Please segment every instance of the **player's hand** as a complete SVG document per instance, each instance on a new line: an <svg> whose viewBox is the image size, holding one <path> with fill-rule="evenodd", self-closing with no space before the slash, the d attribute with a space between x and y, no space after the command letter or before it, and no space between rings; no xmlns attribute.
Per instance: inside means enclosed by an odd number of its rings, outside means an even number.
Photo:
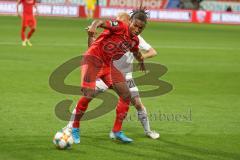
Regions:
<svg viewBox="0 0 240 160"><path fill-rule="evenodd" d="M140 71L147 73L146 72L146 68L144 62L145 61L141 61L140 63L139 61L139 67Z"/></svg>
<svg viewBox="0 0 240 160"><path fill-rule="evenodd" d="M96 27L95 27L91 25L91 26L88 27L88 35L93 36L97 33Z"/></svg>
<svg viewBox="0 0 240 160"><path fill-rule="evenodd" d="M135 59L140 62L144 60L144 59L143 55L139 52L135 52L134 55Z"/></svg>
<svg viewBox="0 0 240 160"><path fill-rule="evenodd" d="M90 27L89 25L87 28L84 29L87 30L88 34L89 37L93 37L94 38L95 37L97 33L96 32L94 33L89 31Z"/></svg>

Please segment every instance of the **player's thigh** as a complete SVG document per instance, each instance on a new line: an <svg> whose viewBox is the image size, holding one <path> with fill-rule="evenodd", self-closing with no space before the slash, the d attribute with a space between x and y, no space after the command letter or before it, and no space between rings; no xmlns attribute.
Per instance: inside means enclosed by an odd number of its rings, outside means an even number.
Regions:
<svg viewBox="0 0 240 160"><path fill-rule="evenodd" d="M33 18L29 19L29 27L32 29L36 30L37 22L35 17L31 17Z"/></svg>
<svg viewBox="0 0 240 160"><path fill-rule="evenodd" d="M102 62L97 58L93 56L87 55L85 56L84 56L81 62L81 84L82 90L85 96L93 96L93 94L95 90L96 85L96 81L98 77L98 75L101 70L102 66Z"/></svg>
<svg viewBox="0 0 240 160"><path fill-rule="evenodd" d="M125 77L122 72L117 69L114 65L111 65L111 79L113 84L113 88L117 93L118 95L124 99L130 99L131 97L131 95L128 87L127 84Z"/></svg>
<svg viewBox="0 0 240 160"><path fill-rule="evenodd" d="M119 82L117 83L113 83L113 88L120 97L121 97L125 100L129 100L131 99L131 95L128 87L126 82Z"/></svg>
<svg viewBox="0 0 240 160"><path fill-rule="evenodd" d="M25 28L25 30L28 25L27 20L28 20L26 16L23 16L22 19L22 28Z"/></svg>
<svg viewBox="0 0 240 160"><path fill-rule="evenodd" d="M113 83L112 80L110 72L106 74L105 74L101 77L102 81L109 87L107 88L112 88Z"/></svg>

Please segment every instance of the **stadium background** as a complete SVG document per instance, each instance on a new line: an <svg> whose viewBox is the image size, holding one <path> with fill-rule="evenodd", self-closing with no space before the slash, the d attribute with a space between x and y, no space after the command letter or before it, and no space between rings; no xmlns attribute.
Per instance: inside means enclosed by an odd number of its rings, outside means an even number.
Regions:
<svg viewBox="0 0 240 160"><path fill-rule="evenodd" d="M240 111L239 106L240 56L239 37L240 29L240 4L239 0L229 1L219 0L207 1L173 0L163 1L154 0L144 1L149 8L151 20L142 36L158 51L158 56L148 61L163 64L168 68L168 72L159 78L172 84L174 88L170 93L158 97L142 98L149 112L152 129L161 132L160 140L152 140L145 137L139 122L137 121L135 111L131 107L128 119L124 124L124 132L135 140L133 144L125 145L109 140L108 134L113 122L114 111L92 120L82 122L82 140L80 145L74 145L71 150L59 151L52 145L52 139L55 132L63 127L66 123L57 117L54 110L57 103L64 99L71 99L75 104L79 96L61 94L52 90L48 83L50 74L60 65L72 58L82 54L87 49L85 27L91 23L91 19L87 17L87 12L85 6L85 1L81 0L64 1L60 0L43 0L38 3L39 12L37 30L32 40L33 47L22 48L20 37L20 27L21 21L16 15L16 1L0 1L0 90L1 94L0 113L0 159L109 159L191 159L239 159ZM100 0L93 18L100 18L113 17L118 11L130 11L140 1L120 0ZM79 71L75 69L66 80L65 84L80 85ZM101 101L96 99L89 108L89 111L97 107ZM140 86L140 89L151 89L155 86Z"/></svg>

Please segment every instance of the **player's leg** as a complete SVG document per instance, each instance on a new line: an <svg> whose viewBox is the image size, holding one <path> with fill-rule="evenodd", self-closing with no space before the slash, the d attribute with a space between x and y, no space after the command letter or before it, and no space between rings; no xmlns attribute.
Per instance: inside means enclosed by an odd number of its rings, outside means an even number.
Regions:
<svg viewBox="0 0 240 160"><path fill-rule="evenodd" d="M23 26L21 28L21 36L22 42L22 46L26 46L26 39L25 34L26 28L27 27Z"/></svg>
<svg viewBox="0 0 240 160"><path fill-rule="evenodd" d="M30 26L30 31L28 32L27 39L27 44L30 46L32 46L32 42L31 44L30 39L35 31L36 31L36 20L33 16L32 18L29 18L28 22L29 28Z"/></svg>
<svg viewBox="0 0 240 160"><path fill-rule="evenodd" d="M122 129L122 125L123 121L127 115L128 109L129 111L129 106L131 99L131 95L125 79L125 78L120 71L113 66L111 68L111 73L113 84L113 88L119 96L119 100L116 109L116 116L114 124L112 131L117 139L121 140L123 142L129 143L133 141L133 140L129 138L121 131Z"/></svg>
<svg viewBox="0 0 240 160"><path fill-rule="evenodd" d="M71 119L70 120L66 128L67 129L72 130L73 137L74 141L75 144L80 143L80 120L81 118L84 114L88 107L88 104L91 102L92 98L82 97L78 102L72 113ZM96 84L96 94L102 93L103 92L107 90L112 85L111 81L107 78L109 76L105 77L104 78L103 80L99 78L97 79Z"/></svg>
<svg viewBox="0 0 240 160"><path fill-rule="evenodd" d="M138 114L138 118L142 125L144 129L145 134L149 137L153 139L155 139L159 138L160 134L156 132L151 130L150 127L149 119L147 113L146 108L141 101L140 97L139 96L135 96L132 100L132 104L134 105L136 109Z"/></svg>
<svg viewBox="0 0 240 160"><path fill-rule="evenodd" d="M72 131L72 136L75 144L76 142L76 144L80 143L80 121L81 119L88 107L88 104L91 102L92 98L84 97L84 96L80 98L77 104L72 113L72 115L68 124L67 127L64 128Z"/></svg>
<svg viewBox="0 0 240 160"><path fill-rule="evenodd" d="M25 32L27 27L27 23L26 18L24 15L22 18L21 34L22 46L26 46L26 39Z"/></svg>
<svg viewBox="0 0 240 160"><path fill-rule="evenodd" d="M131 94L132 99L131 100L132 103L135 107L137 111L139 121L140 121L144 129L145 134L149 137L153 139L155 139L159 138L159 133L155 132L156 131L151 131L150 126L149 119L147 113L146 108L142 102L140 98L138 87L136 85L133 78L132 79L132 75L129 75L127 81L128 86Z"/></svg>
<svg viewBox="0 0 240 160"><path fill-rule="evenodd" d="M88 107L88 105L91 101L94 98L90 97L85 97L83 96L79 101L73 112L74 114L72 126L71 124L69 125L73 127L74 128L79 128L80 124L80 120L83 115ZM109 88L111 88L112 84L110 79L108 78L111 76L105 75L100 78L97 78L96 82L95 93L94 97L95 96L100 93L104 92Z"/></svg>
<svg viewBox="0 0 240 160"><path fill-rule="evenodd" d="M128 87L129 87L132 99L131 100L132 104L134 105L136 109L138 114L138 118L142 125L144 129L145 134L149 137L153 139L155 139L159 138L160 134L156 132L151 130L150 128L149 119L147 115L147 112L145 107L141 101L139 94L138 89L135 84L133 79L128 79L127 81ZM109 137L113 139L116 138L112 131L111 133L110 131ZM117 126L120 127L122 126Z"/></svg>
<svg viewBox="0 0 240 160"><path fill-rule="evenodd" d="M129 111L130 99L130 94L128 89L126 83L118 83L113 85L114 87L114 91L115 89L119 96L119 100L118 103L116 107L116 115L113 128L112 131L113 136L114 134L114 138L116 138L125 143L130 143L133 141L132 139L127 137L122 131L122 124L127 115L128 109ZM111 135L110 136L111 138Z"/></svg>
<svg viewBox="0 0 240 160"><path fill-rule="evenodd" d="M102 67L102 63L100 60L93 56L87 55L85 55L81 63L81 76L82 82L81 87L82 85L82 91L84 96L80 99L76 107L73 112L72 119L71 117L72 124L71 123L68 125L71 125L70 128L72 125L72 133L73 139L75 143L80 143L80 128L79 130L80 125L80 121L88 107L89 102L94 98L95 94L96 81L98 74L100 71Z"/></svg>

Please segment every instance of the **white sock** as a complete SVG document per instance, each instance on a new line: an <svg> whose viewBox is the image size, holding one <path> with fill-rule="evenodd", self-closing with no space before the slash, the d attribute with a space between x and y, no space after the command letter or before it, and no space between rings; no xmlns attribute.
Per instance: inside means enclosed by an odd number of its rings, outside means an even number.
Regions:
<svg viewBox="0 0 240 160"><path fill-rule="evenodd" d="M76 108L74 108L74 111L73 109L71 117L66 127L70 129L74 128L73 127L73 124L76 112Z"/></svg>
<svg viewBox="0 0 240 160"><path fill-rule="evenodd" d="M139 110L138 113L138 118L140 121L144 129L145 133L152 131L150 130L150 126L149 121L145 107L144 108L143 110Z"/></svg>

